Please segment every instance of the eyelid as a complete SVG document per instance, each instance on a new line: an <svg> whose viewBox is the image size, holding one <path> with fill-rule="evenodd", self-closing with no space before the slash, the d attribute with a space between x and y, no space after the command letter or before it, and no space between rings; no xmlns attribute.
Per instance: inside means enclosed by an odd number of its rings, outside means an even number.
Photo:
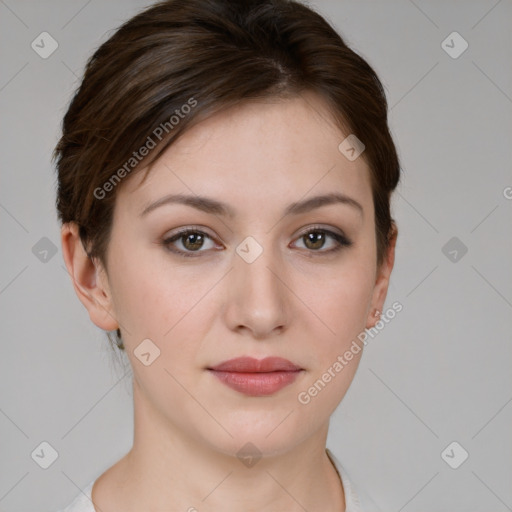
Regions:
<svg viewBox="0 0 512 512"><path fill-rule="evenodd" d="M342 230L329 226L317 224L313 224L308 226L300 231L296 237L297 238L305 235L312 231L323 231L341 236L348 239ZM334 231L337 229L339 231Z"/></svg>
<svg viewBox="0 0 512 512"><path fill-rule="evenodd" d="M204 226L198 225L188 225L183 227L182 227L165 234L163 239L167 239L175 237L178 235L186 234L190 232L198 232L203 233L213 239L216 238L208 232L208 228Z"/></svg>

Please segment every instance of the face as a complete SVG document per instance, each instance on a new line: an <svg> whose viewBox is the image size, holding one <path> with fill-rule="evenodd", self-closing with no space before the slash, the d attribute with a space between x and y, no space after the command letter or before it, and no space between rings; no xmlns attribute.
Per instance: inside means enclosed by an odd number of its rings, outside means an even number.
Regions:
<svg viewBox="0 0 512 512"><path fill-rule="evenodd" d="M223 112L189 129L153 166L145 182L141 172L127 178L117 192L112 234L107 255L108 274L100 275L111 317L118 321L144 409L152 411L166 426L223 453L234 454L249 440L264 453L278 453L292 448L323 428L350 385L362 354L352 349L352 360L339 362L365 327L375 324L374 309L382 310L391 267L377 268L374 214L369 170L362 156L351 162L337 148L346 136L333 124L322 101L311 94L295 98L248 103ZM237 358L283 358L261 366L245 361L221 364ZM189 198L187 203L170 200L176 194ZM135 414L142 414L136 403Z"/></svg>

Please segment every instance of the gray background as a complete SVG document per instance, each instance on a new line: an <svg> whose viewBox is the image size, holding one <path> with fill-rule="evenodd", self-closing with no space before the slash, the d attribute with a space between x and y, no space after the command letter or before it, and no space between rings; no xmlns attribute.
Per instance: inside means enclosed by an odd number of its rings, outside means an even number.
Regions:
<svg viewBox="0 0 512 512"><path fill-rule="evenodd" d="M511 318L512 298L511 177L512 73L512 1L319 1L311 3L332 21L350 45L370 62L386 86L390 107L390 123L402 160L403 178L392 207L400 229L396 262L386 306L398 299L404 309L368 345L354 383L332 420L328 444L357 484L361 485L384 511L512 511L512 371ZM75 294L62 259L58 225L54 207L55 174L49 158L59 135L60 122L89 55L118 25L148 3L140 1L72 1L0 0L0 40L2 71L0 82L2 181L0 196L1 249L0 288L2 350L0 360L0 511L52 511L66 505L84 486L124 455L133 442L130 369L112 359L105 334L93 325ZM30 46L43 30L49 32L60 46L48 59L41 58ZM440 455L452 441L457 441L470 456L458 469L452 469ZM45 440L58 452L58 459L47 469L42 469L30 455ZM470 44L465 52L453 59L441 44L455 30ZM461 40L446 40L452 53L461 50ZM459 460L459 448L449 453L451 462ZM454 246L443 247L454 236Z"/></svg>

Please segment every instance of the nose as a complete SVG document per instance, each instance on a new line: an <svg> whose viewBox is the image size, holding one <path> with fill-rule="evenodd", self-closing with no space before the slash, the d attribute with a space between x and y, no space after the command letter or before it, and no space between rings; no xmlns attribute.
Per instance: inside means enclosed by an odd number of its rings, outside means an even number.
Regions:
<svg viewBox="0 0 512 512"><path fill-rule="evenodd" d="M226 321L230 329L242 333L246 331L248 335L259 340L267 339L281 333L287 328L290 317L290 300L291 292L287 286L287 280L284 265L276 252L269 248L264 248L254 261L245 257L243 250L249 248L249 251L260 250L253 242L247 245L241 244L239 251L234 256L233 267L228 276L228 302L225 309Z"/></svg>

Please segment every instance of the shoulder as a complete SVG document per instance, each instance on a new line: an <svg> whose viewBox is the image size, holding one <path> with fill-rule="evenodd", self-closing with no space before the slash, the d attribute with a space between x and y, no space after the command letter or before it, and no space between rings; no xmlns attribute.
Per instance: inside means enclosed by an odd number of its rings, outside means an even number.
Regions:
<svg viewBox="0 0 512 512"><path fill-rule="evenodd" d="M342 483L345 495L346 508L345 512L382 512L368 494L364 492L361 488L354 483L350 477L347 471L333 453L327 448L327 453L335 466L340 476Z"/></svg>
<svg viewBox="0 0 512 512"><path fill-rule="evenodd" d="M96 512L92 502L91 495L94 482L93 480L83 491L79 493L67 507L56 512Z"/></svg>

